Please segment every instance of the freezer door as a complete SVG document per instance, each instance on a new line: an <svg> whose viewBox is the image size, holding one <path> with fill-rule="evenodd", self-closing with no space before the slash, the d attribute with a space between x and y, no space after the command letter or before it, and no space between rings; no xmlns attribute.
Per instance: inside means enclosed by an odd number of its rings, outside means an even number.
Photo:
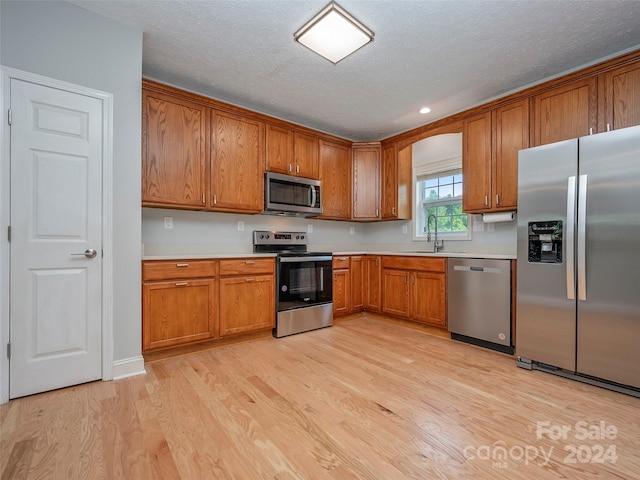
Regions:
<svg viewBox="0 0 640 480"><path fill-rule="evenodd" d="M575 367L576 326L575 273L573 260L575 219L572 214L575 207L575 195L571 192L577 172L578 140L569 140L520 151L518 170L517 283L516 327L516 354L521 357L574 371ZM560 238L562 252L561 259L554 262L537 261L529 256L529 234L531 225L548 224L559 221L563 223Z"/></svg>
<svg viewBox="0 0 640 480"><path fill-rule="evenodd" d="M578 271L578 288L583 291L578 301L577 348L577 372L640 388L640 126L579 138L581 201L578 205L579 211L585 212L585 223L578 226L584 244L587 249L578 252L578 264L584 264L584 269Z"/></svg>

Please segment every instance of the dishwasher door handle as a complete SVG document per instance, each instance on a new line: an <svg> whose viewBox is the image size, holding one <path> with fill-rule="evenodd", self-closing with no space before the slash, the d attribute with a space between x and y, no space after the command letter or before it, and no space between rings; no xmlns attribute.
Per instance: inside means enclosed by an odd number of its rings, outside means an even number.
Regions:
<svg viewBox="0 0 640 480"><path fill-rule="evenodd" d="M502 273L502 269L500 268L485 267L467 266L459 266L454 266L454 270L458 271L469 272L492 273Z"/></svg>

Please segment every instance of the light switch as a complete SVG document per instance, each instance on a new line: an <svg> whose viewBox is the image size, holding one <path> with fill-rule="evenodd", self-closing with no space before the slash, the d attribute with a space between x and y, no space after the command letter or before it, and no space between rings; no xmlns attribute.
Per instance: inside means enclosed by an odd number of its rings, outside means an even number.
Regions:
<svg viewBox="0 0 640 480"><path fill-rule="evenodd" d="M408 233L408 229L406 225L405 225L403 226L402 227L402 234L406 234Z"/></svg>
<svg viewBox="0 0 640 480"><path fill-rule="evenodd" d="M307 229L307 233L313 233L313 225L309 224L308 223Z"/></svg>
<svg viewBox="0 0 640 480"><path fill-rule="evenodd" d="M244 221L238 221L237 224L237 230L240 231L244 231Z"/></svg>
<svg viewBox="0 0 640 480"><path fill-rule="evenodd" d="M164 217L164 228L167 229L173 229L173 217Z"/></svg>
<svg viewBox="0 0 640 480"><path fill-rule="evenodd" d="M355 227L350 227L350 229L349 230L351 235L354 235L355 233Z"/></svg>

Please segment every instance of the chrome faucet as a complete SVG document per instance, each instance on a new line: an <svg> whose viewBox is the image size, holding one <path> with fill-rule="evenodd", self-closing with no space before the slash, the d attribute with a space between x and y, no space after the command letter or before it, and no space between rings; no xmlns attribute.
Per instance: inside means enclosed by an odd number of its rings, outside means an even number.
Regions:
<svg viewBox="0 0 640 480"><path fill-rule="evenodd" d="M431 214L427 218L427 241L430 242L431 240L431 220L433 217L435 228L434 242L433 249L433 253L437 253L440 248L443 248L443 240L438 240L437 219L435 215Z"/></svg>

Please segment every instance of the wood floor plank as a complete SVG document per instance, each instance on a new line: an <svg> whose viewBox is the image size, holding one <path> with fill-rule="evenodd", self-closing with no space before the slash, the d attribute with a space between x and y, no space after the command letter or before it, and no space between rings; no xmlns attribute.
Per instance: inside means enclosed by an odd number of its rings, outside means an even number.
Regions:
<svg viewBox="0 0 640 480"><path fill-rule="evenodd" d="M437 331L414 327L405 322L390 321L378 315L360 314L337 322L333 327L279 339L271 337L153 361L145 366L148 374L112 382L99 382L18 399L0 407L0 472L3 478L50 479L65 478L110 479L257 479L295 480L508 478L515 480L573 478L640 480L640 399L540 372L518 369L514 357L450 340ZM580 437L581 428L591 432L591 438ZM563 429L565 436L553 435Z"/></svg>

